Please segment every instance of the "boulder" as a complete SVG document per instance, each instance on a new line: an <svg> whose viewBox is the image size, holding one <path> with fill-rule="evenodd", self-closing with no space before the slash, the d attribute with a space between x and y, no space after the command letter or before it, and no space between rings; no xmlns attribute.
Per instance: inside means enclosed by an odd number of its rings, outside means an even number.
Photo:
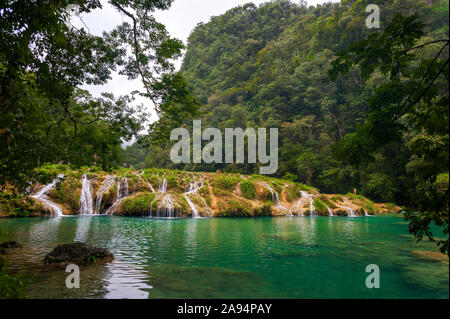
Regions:
<svg viewBox="0 0 450 319"><path fill-rule="evenodd" d="M0 246L0 251L3 247L3 249L14 248L22 248L22 245L14 241L6 241L8 242L1 243Z"/></svg>
<svg viewBox="0 0 450 319"><path fill-rule="evenodd" d="M69 244L63 244L58 246L54 249L44 258L44 263L49 264L67 263L82 264L89 265L101 261L111 261L114 257L107 249L95 247L85 243L73 243Z"/></svg>

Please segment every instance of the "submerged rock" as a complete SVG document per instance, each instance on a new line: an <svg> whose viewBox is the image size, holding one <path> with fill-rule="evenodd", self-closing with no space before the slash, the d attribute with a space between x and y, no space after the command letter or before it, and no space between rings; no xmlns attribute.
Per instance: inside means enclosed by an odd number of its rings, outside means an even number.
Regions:
<svg viewBox="0 0 450 319"><path fill-rule="evenodd" d="M413 251L412 254L420 258L433 261L444 261L449 262L449 256L440 252L434 251Z"/></svg>
<svg viewBox="0 0 450 319"><path fill-rule="evenodd" d="M95 247L84 243L74 243L70 244L63 244L58 246L54 249L43 259L46 264L67 263L79 263L87 265L95 263L99 261L111 261L114 257L107 249Z"/></svg>
<svg viewBox="0 0 450 319"><path fill-rule="evenodd" d="M1 243L0 246L0 251L3 247L3 249L12 248L22 248L22 245L14 241L6 241L8 242Z"/></svg>

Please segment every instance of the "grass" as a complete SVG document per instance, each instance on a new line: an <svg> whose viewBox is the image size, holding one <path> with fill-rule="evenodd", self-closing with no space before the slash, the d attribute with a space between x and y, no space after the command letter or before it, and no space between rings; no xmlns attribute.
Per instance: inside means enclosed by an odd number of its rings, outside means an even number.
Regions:
<svg viewBox="0 0 450 319"><path fill-rule="evenodd" d="M378 208L376 206L372 201L365 197L361 195L356 195L352 193L348 193L346 196L350 199L356 204L364 209L370 214L374 214L378 212Z"/></svg>
<svg viewBox="0 0 450 319"><path fill-rule="evenodd" d="M334 203L334 202L324 195L320 195L319 197L321 201L323 201L328 207L332 209L336 209L337 207Z"/></svg>
<svg viewBox="0 0 450 319"><path fill-rule="evenodd" d="M242 193L245 198L250 199L254 199L256 196L256 188L254 184L250 181L246 180L240 184L240 188Z"/></svg>
<svg viewBox="0 0 450 319"><path fill-rule="evenodd" d="M221 175L223 176L219 176L216 180L216 185L221 188L225 190L231 191L234 190L234 189L238 183L242 181L243 180L239 177L232 175Z"/></svg>
<svg viewBox="0 0 450 319"><path fill-rule="evenodd" d="M320 214L321 215L328 215L328 210L325 204L324 204L320 198L316 197L315 197L313 202L316 212Z"/></svg>

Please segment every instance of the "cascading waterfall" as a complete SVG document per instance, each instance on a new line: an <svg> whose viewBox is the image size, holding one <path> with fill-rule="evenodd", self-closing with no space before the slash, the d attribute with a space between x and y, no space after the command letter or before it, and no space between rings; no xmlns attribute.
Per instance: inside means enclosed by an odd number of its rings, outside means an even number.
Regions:
<svg viewBox="0 0 450 319"><path fill-rule="evenodd" d="M326 207L329 213L329 216L334 216L334 215L331 209L327 206Z"/></svg>
<svg viewBox="0 0 450 319"><path fill-rule="evenodd" d="M364 208L364 212L366 217L369 216L370 216L366 210Z"/></svg>
<svg viewBox="0 0 450 319"><path fill-rule="evenodd" d="M107 210L105 214L108 215L112 212L112 209L116 206L124 199L129 195L128 183L128 179L126 177L122 177L124 178L118 179L117 186L117 198L114 204ZM125 187L123 194L122 195L122 191L121 184L124 183Z"/></svg>
<svg viewBox="0 0 450 319"><path fill-rule="evenodd" d="M292 212L281 204L278 194L269 184L265 183L264 182L264 186L271 192L272 196L272 201L274 202L274 206L280 209L288 212L288 216L293 216Z"/></svg>
<svg viewBox="0 0 450 319"><path fill-rule="evenodd" d="M147 183L147 184L151 190L153 192L151 193L155 193L155 191L152 185L148 182Z"/></svg>
<svg viewBox="0 0 450 319"><path fill-rule="evenodd" d="M356 215L354 211L351 207L342 207L348 211L349 217L356 217ZM348 201L344 200L344 203L348 205L351 205Z"/></svg>
<svg viewBox="0 0 450 319"><path fill-rule="evenodd" d="M190 199L188 195L195 193L201 188L203 187L203 182L201 179L199 183L199 181L191 182L190 185L189 189L184 193L184 196L193 213L193 217L196 218L200 217L198 211L195 206L193 202Z"/></svg>
<svg viewBox="0 0 450 319"><path fill-rule="evenodd" d="M301 191L302 198L309 199L310 213L311 216L317 216L317 213L315 209L313 199L313 195L305 191Z"/></svg>
<svg viewBox="0 0 450 319"><path fill-rule="evenodd" d="M115 179L113 176L109 175L105 178L105 179L100 188L97 194L96 199L95 214L99 214L100 213L102 198L103 194L108 191L114 185Z"/></svg>
<svg viewBox="0 0 450 319"><path fill-rule="evenodd" d="M310 206L311 216L317 216L317 214L314 206L313 197L314 196L310 195Z"/></svg>
<svg viewBox="0 0 450 319"><path fill-rule="evenodd" d="M173 212L175 212L174 207L170 194L166 194L162 199L158 207L157 216L158 217L162 217L171 218L175 217Z"/></svg>
<svg viewBox="0 0 450 319"><path fill-rule="evenodd" d="M167 191L167 179L165 178L164 177L162 185L160 185L158 191L161 193L166 193Z"/></svg>
<svg viewBox="0 0 450 319"><path fill-rule="evenodd" d="M51 183L43 187L39 192L34 195L30 196L33 198L39 201L45 205L51 208L52 212L52 215L61 216L63 216L63 212L61 208L56 204L49 200L46 195L49 192L56 187L56 185L60 180L64 178L64 174L59 174Z"/></svg>
<svg viewBox="0 0 450 319"><path fill-rule="evenodd" d="M82 190L80 200L80 215L89 215L94 213L93 205L93 201L91 191L91 180L88 179L86 174L84 174L82 178Z"/></svg>

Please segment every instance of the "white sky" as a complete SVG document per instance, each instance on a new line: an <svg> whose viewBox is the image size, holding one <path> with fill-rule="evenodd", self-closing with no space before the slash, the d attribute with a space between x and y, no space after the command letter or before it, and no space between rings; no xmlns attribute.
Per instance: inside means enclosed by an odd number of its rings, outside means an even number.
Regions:
<svg viewBox="0 0 450 319"><path fill-rule="evenodd" d="M258 6L268 0L175 0L169 10L163 11L157 10L154 15L157 21L163 23L172 37L182 40L185 45L190 34L199 22L207 23L211 17L221 15L231 8L251 2ZM90 33L99 35L104 31L110 31L123 21L123 16L103 0L103 10L96 10L86 15L81 16L83 22L74 15L72 22L77 27L87 27ZM134 90L143 88L140 80L130 81L124 76L113 74L112 78L106 85L100 86L84 86L83 88L89 90L93 96L98 96L103 92L111 92L118 96L128 94ZM152 103L144 99L136 99L135 103L147 106L152 115L151 122L156 119ZM336 2L339 0L307 0L308 5L315 5L328 2ZM181 67L182 57L175 62L177 68Z"/></svg>

